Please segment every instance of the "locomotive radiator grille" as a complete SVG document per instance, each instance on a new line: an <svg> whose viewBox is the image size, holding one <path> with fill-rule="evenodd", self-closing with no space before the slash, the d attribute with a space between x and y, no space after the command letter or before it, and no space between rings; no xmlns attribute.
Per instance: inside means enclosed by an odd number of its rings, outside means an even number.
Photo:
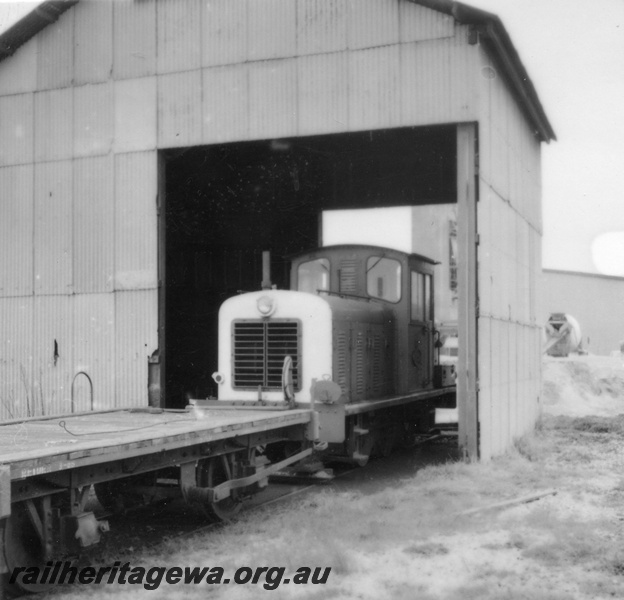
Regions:
<svg viewBox="0 0 624 600"><path fill-rule="evenodd" d="M292 373L295 390L300 390L299 366L300 362L300 323L296 321L279 320L259 321L234 321L233 326L232 362L233 368L233 386L237 388L254 389L258 388L279 390L282 386L282 371L285 357L290 356L293 361Z"/></svg>

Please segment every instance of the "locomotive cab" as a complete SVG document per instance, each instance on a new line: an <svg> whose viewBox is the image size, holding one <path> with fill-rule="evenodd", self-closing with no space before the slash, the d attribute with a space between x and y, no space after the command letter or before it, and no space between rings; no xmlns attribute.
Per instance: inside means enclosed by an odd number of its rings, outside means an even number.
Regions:
<svg viewBox="0 0 624 600"><path fill-rule="evenodd" d="M391 315L392 328L383 355L394 364L390 367L394 388L384 392L403 394L432 387L434 362L433 349L434 322L433 281L434 261L422 256L374 246L338 245L321 248L296 257L292 262L291 277L291 289L331 297L359 300L384 305ZM352 348L357 348L357 340L353 339L353 328L346 322L345 327L351 330L347 344ZM364 368L372 368L380 363L371 356L371 360L365 360ZM365 344L369 350L374 344L369 337Z"/></svg>

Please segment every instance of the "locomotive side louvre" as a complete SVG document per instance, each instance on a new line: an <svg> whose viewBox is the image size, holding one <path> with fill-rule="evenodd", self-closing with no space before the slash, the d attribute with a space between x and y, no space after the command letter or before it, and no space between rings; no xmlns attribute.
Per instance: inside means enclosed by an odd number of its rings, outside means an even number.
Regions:
<svg viewBox="0 0 624 600"><path fill-rule="evenodd" d="M393 321L388 313L381 323L352 322L334 318L333 330L334 348L333 366L334 380L341 388L343 401L348 402L391 396L395 391L395 373L392 358Z"/></svg>

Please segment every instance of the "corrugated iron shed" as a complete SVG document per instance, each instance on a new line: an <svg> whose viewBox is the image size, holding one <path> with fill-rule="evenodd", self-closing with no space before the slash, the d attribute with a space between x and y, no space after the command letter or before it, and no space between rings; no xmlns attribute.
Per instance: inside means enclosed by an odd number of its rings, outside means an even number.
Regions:
<svg viewBox="0 0 624 600"><path fill-rule="evenodd" d="M448 0L266 0L262 5L244 0L148 0L102 3L77 0L47 1L0 35L0 178L11 192L0 213L15 217L16 230L5 220L0 223L0 245L15 260L1 267L4 283L0 321L9 358L0 387L13 412L27 401L29 411L51 410L146 403L147 357L162 344L163 307L159 305L159 286L165 278L161 198L165 185L165 162L172 152L224 143L385 130L443 125L455 135L457 189L445 190L449 201L457 200L463 299L460 333L467 345L460 381L463 398L463 434L471 440L470 455L492 456L532 425L539 396L538 307L540 250L540 144L556 137L527 73L501 21L495 15ZM15 317L24 318L24 331L16 331Z"/></svg>

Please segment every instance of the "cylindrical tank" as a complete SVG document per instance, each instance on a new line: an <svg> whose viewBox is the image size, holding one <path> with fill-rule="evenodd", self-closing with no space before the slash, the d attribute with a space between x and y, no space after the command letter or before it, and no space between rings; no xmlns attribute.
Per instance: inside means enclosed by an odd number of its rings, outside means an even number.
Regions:
<svg viewBox="0 0 624 600"><path fill-rule="evenodd" d="M572 352L579 351L582 339L580 325L576 319L570 315L565 313L552 313L549 318L545 327L546 341L544 352L551 356L561 357L565 357Z"/></svg>

